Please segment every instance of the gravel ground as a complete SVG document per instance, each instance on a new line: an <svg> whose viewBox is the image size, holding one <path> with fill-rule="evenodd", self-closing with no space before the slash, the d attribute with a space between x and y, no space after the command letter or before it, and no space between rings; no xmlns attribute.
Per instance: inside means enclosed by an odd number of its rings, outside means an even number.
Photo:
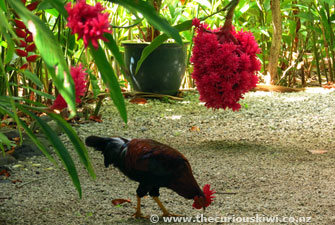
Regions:
<svg viewBox="0 0 335 225"><path fill-rule="evenodd" d="M188 158L192 166L194 175L201 186L208 183L218 192L214 202L205 212L192 209L192 201L186 200L170 190L161 188L161 200L171 212L195 218L201 214L205 217L230 217L237 224L243 218L250 221L243 224L270 224L261 222L260 218L254 223L250 223L258 217L273 217L278 216L279 221L289 219L292 223L281 221L272 224L308 224L297 220L307 220L312 224L335 224L335 119L334 92L321 92L322 89L311 89L312 91L284 94L264 92L256 92L248 93L242 103L242 109L238 112L208 109L198 101L198 94L187 93L183 102L164 103L157 100L149 100L146 105L127 104L129 120L128 127L123 123L111 102L106 102L102 109L103 123L87 123L74 126L82 139L91 134L106 136L122 136L130 138L151 138L170 145L179 150ZM80 199L64 169L55 167L44 157L34 157L10 166L12 173L11 179L19 179L23 181L20 188L11 183L0 183L1 187L0 198L9 198L0 200L0 224L119 224L150 224L149 220L131 218L136 202L135 192L138 183L131 181L114 168L105 169L101 154L88 149L97 177L95 181L91 179L81 165L77 163L83 190L83 198ZM145 198L142 202L144 215L161 214L160 210L151 198ZM130 199L133 203L126 203L117 207L112 205L111 201L118 198ZM311 154L308 150L327 150L326 154ZM63 137L70 151L73 152L72 145ZM197 224L193 222L183 224Z"/></svg>

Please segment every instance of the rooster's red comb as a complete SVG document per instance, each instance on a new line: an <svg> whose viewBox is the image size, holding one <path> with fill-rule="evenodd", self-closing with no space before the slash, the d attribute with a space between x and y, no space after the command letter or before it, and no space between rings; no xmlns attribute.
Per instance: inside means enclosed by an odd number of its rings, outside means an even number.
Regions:
<svg viewBox="0 0 335 225"><path fill-rule="evenodd" d="M210 186L209 184L205 184L203 188L203 191L206 198L206 205L205 207L209 206L213 201L213 197L214 198L216 197L212 194L217 193L212 189L211 191Z"/></svg>

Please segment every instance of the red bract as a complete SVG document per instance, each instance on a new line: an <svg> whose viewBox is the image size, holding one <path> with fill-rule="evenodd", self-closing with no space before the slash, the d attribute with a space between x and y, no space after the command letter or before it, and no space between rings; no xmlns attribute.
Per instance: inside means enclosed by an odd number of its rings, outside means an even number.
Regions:
<svg viewBox="0 0 335 225"><path fill-rule="evenodd" d="M194 45L192 53L191 61L194 65L194 69L192 76L196 83L200 96L200 100L205 102L206 107L216 109L221 108L225 109L228 107L235 111L239 110L241 106L238 101L243 98L243 94L255 87L258 81L256 74L260 69L261 65L256 55L261 52L252 34L253 33L241 31L237 32L233 29L230 33L237 39L237 43L230 41L219 42L217 33L213 33L206 24L201 24L195 20L193 24L197 25L197 34L194 38Z"/></svg>
<svg viewBox="0 0 335 225"><path fill-rule="evenodd" d="M25 5L26 4L26 0L21 0L21 2Z"/></svg>
<svg viewBox="0 0 335 225"><path fill-rule="evenodd" d="M20 49L17 49L15 50L17 55L22 57L26 57L27 56L27 52Z"/></svg>
<svg viewBox="0 0 335 225"><path fill-rule="evenodd" d="M16 33L18 37L23 38L27 37L26 36L26 33L21 29L20 28L16 28L15 30L15 34Z"/></svg>
<svg viewBox="0 0 335 225"><path fill-rule="evenodd" d="M27 28L26 27L24 23L21 21L16 19L14 20L16 27L23 29Z"/></svg>
<svg viewBox="0 0 335 225"><path fill-rule="evenodd" d="M86 81L85 81L87 73L86 73L81 64L79 66L75 67L71 67L71 68L70 72L74 82L75 88L76 103L80 103L81 100L80 99L81 96L84 96L86 85ZM67 107L67 104L64 99L61 95L58 95L56 99L51 107L53 109L59 109L59 110L63 109Z"/></svg>
<svg viewBox="0 0 335 225"><path fill-rule="evenodd" d="M20 70L24 70L27 69L28 65L26 62L25 64L23 64L20 68Z"/></svg>
<svg viewBox="0 0 335 225"><path fill-rule="evenodd" d="M20 39L17 43L18 47L26 47L27 45L27 43L25 41L21 40Z"/></svg>
<svg viewBox="0 0 335 225"><path fill-rule="evenodd" d="M30 35L29 36L25 38L26 42L33 42L33 37L34 36Z"/></svg>
<svg viewBox="0 0 335 225"><path fill-rule="evenodd" d="M94 6L87 5L85 0L80 0L72 6L69 2L65 7L69 15L68 18L68 22L67 26L72 30L72 34L77 33L78 35L78 39L82 38L86 48L88 45L90 41L96 50L98 47L98 40L101 39L104 41L109 41L103 37L104 33L112 33L109 22L108 17L108 13L101 13L105 9L99 2Z"/></svg>
<svg viewBox="0 0 335 225"><path fill-rule="evenodd" d="M32 3L27 6L26 5L27 9L29 9L31 11L32 11L36 9L39 3L40 2L36 1Z"/></svg>
<svg viewBox="0 0 335 225"><path fill-rule="evenodd" d="M36 47L34 43L30 45L25 48L26 51L31 52L35 51Z"/></svg>
<svg viewBox="0 0 335 225"><path fill-rule="evenodd" d="M32 55L28 57L26 57L26 60L29 62L35 62L38 56L39 55Z"/></svg>

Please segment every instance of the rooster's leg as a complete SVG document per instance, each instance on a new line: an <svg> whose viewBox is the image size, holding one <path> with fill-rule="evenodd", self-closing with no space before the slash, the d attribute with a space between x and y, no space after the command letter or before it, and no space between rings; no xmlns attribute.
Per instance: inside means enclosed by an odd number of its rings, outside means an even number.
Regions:
<svg viewBox="0 0 335 225"><path fill-rule="evenodd" d="M153 198L160 208L162 210L163 214L162 216L165 217L177 217L182 215L180 215L172 214L168 212L168 211L164 206L157 196L153 196L152 198Z"/></svg>
<svg viewBox="0 0 335 225"><path fill-rule="evenodd" d="M138 195L137 197L137 203L136 212L132 215L136 218L147 218L145 215L144 217L142 213L141 212L141 199Z"/></svg>

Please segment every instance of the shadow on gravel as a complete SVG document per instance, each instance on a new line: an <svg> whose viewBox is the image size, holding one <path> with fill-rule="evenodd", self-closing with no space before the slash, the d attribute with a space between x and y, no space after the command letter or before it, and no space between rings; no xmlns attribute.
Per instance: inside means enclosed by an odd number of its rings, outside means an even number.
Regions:
<svg viewBox="0 0 335 225"><path fill-rule="evenodd" d="M263 144L244 141L239 141L219 140L211 140L207 141L203 141L199 143L198 143L196 147L201 150L204 150L223 151L226 153L244 153L252 151L253 152L267 152L271 151L272 152L279 151L284 148L281 146L274 146L267 144Z"/></svg>

